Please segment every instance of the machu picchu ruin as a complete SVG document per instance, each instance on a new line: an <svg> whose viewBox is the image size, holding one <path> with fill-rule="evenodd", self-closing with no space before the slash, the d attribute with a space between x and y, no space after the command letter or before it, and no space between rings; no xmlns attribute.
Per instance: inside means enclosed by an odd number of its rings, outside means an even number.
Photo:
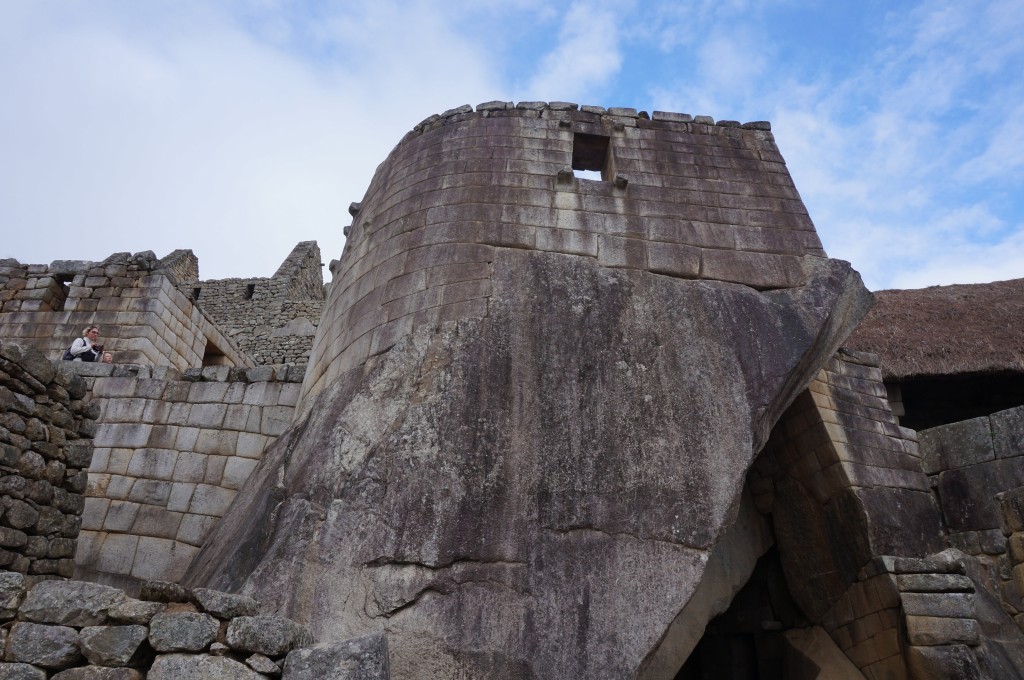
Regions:
<svg viewBox="0 0 1024 680"><path fill-rule="evenodd" d="M705 680L906 680L1024 677L1024 280L870 293L852 263L829 258L767 123L566 103L495 101L450 109L416 124L383 160L361 200L352 203L343 253L322 255L316 241L299 242L271 277L203 279L193 251L115 253L102 261L0 262L0 677L53 679L332 678L359 680ZM113 362L61 360L71 341L94 327Z"/></svg>

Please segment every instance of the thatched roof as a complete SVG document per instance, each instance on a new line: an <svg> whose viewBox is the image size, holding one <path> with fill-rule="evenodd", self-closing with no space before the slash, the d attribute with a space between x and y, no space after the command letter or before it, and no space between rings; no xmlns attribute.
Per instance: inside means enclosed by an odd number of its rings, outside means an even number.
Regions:
<svg viewBox="0 0 1024 680"><path fill-rule="evenodd" d="M881 355L883 376L887 380L899 380L915 377L1004 372L1024 373L1024 278L985 284L939 286L913 290L888 290L875 293L878 302L845 344L851 348Z"/></svg>

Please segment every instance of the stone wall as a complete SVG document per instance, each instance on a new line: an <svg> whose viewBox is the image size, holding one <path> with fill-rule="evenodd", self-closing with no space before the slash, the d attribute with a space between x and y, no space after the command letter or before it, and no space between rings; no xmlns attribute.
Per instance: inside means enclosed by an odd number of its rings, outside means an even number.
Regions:
<svg viewBox="0 0 1024 680"><path fill-rule="evenodd" d="M801 257L825 254L766 123L741 124L690 115L561 104L489 102L475 109L465 106L429 118L409 132L379 168L361 204L353 205L355 216L341 261L332 263L333 282L311 357L303 393L316 393L338 375L390 347L415 328L457 318L486 317L496 249L526 249L581 256L607 267L647 271L674 277L737 282L763 290L801 286L806 278ZM603 170L602 181L574 178L574 167ZM594 157L593 140L603 141L607 148Z"/></svg>
<svg viewBox="0 0 1024 680"><path fill-rule="evenodd" d="M936 493L948 533L949 545L974 555L999 555L1006 552L1006 539L1003 532L1004 520L997 493L1024 485L1024 406L984 416L924 430L919 433L924 468Z"/></svg>
<svg viewBox="0 0 1024 680"><path fill-rule="evenodd" d="M388 680L388 649L383 635L313 646L309 630L289 619L261 613L260 604L251 598L205 589L188 590L168 583L143 583L140 599L133 599L116 589L91 583L48 581L28 590L21 574L0 571L0 677L27 680L143 680L180 680L184 678L213 678L247 680L280 677L286 680L323 680L333 678Z"/></svg>
<svg viewBox="0 0 1024 680"><path fill-rule="evenodd" d="M1015 677L1024 670L1024 659L1015 651L1023 640L1008 629L1006 586L1013 578L1009 562L997 571L1004 579L1001 593L993 560L978 560L954 548L942 550L946 544L963 544L961 523L949 524L948 500L941 500L941 484L927 476L942 466L937 460L963 460L962 444L950 444L936 454L937 433L917 433L899 426L888 408L877 357L843 349L781 419L753 472L751 486L761 509L772 514L784 568L795 599L815 623L819 623L868 678ZM1003 517L992 487L987 492L989 519L1002 538ZM939 500L930 491L940 485Z"/></svg>
<svg viewBox="0 0 1024 680"><path fill-rule="evenodd" d="M60 367L56 368L37 349L0 339L0 568L31 575L33 581L38 577L72 576L76 543L79 533L88 466L92 458L97 405L89 400L85 381Z"/></svg>
<svg viewBox="0 0 1024 680"><path fill-rule="evenodd" d="M306 364L323 307L324 289L320 251L315 241L300 242L271 278L239 278L185 282L180 289L192 297L257 365Z"/></svg>
<svg viewBox="0 0 1024 680"><path fill-rule="evenodd" d="M56 261L47 265L24 265L10 259L0 261L0 336L33 345L57 360L86 327L97 324L101 329L101 342L116 362L174 366L179 369L214 364L249 366L253 364L230 338L226 336L205 312L177 289L177 272L190 272L189 251L174 251L166 267L149 251L132 255L118 252L102 262Z"/></svg>
<svg viewBox="0 0 1024 680"><path fill-rule="evenodd" d="M88 377L99 413L94 456L89 473L76 573L90 579L131 588L141 579L177 580L260 459L266 446L290 424L303 371L294 367L258 367L249 369L210 367L179 372L169 367L123 366L75 363L71 367Z"/></svg>

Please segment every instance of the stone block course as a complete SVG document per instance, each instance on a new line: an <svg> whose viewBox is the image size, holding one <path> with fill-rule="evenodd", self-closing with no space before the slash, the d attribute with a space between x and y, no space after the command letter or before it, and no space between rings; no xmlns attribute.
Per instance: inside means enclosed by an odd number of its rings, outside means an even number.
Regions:
<svg viewBox="0 0 1024 680"><path fill-rule="evenodd" d="M106 397L95 399L108 413L126 414L123 422L103 421L98 432L100 445L87 450L93 457L88 503L83 499L86 533L90 533L90 545L113 547L128 566L117 565L115 573L160 578L177 578L187 565L186 555L193 554L276 435L289 424L298 397L302 372L269 366L253 369L216 367L193 371L155 370L171 380L154 379L152 370L116 377L110 373L88 378ZM96 571L101 554L95 549L78 556L81 568ZM119 533L152 540L125 543L111 537ZM104 559L102 565L111 566L114 561Z"/></svg>

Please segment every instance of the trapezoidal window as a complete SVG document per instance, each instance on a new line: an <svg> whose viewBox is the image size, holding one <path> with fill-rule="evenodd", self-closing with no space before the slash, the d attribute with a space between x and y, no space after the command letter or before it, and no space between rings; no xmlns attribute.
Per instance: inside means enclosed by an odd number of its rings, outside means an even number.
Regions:
<svg viewBox="0 0 1024 680"><path fill-rule="evenodd" d="M610 148L610 139L606 136L581 133L574 133L573 138L572 165L574 176L578 178L599 181L609 181L613 175Z"/></svg>
<svg viewBox="0 0 1024 680"><path fill-rule="evenodd" d="M255 288L255 284L247 284L244 294L244 300L251 300L253 296Z"/></svg>
<svg viewBox="0 0 1024 680"><path fill-rule="evenodd" d="M72 274L58 274L54 276L53 281L48 287L50 289L47 296L49 300L50 311L63 311L70 291L70 285L74 277Z"/></svg>
<svg viewBox="0 0 1024 680"><path fill-rule="evenodd" d="M207 339L202 360L202 367L213 366L221 366L225 365L230 366L234 364L231 361L218 346L209 339Z"/></svg>

